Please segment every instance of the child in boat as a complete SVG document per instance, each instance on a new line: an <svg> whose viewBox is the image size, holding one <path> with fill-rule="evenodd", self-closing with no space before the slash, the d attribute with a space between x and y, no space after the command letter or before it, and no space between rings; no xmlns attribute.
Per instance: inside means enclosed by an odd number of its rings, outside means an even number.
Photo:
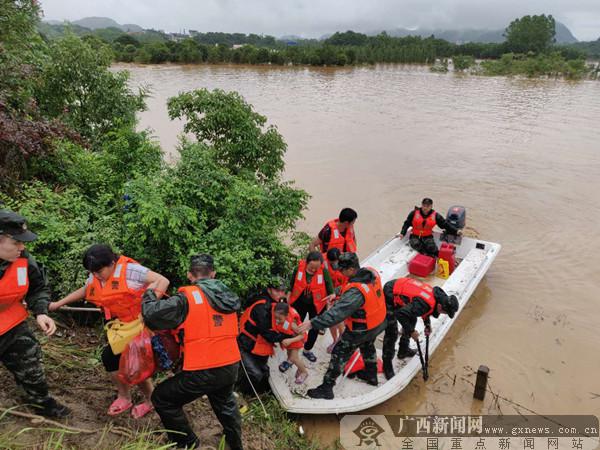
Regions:
<svg viewBox="0 0 600 450"><path fill-rule="evenodd" d="M333 282L336 293L342 288L347 281L347 278L342 275L338 268L339 257L341 253L338 248L332 248L326 253L325 266L328 269ZM344 330L344 321L339 324L335 325L329 329L333 340L331 344L327 348L327 352L331 353L334 347ZM328 302L327 309L330 309L337 297Z"/></svg>
<svg viewBox="0 0 600 450"><path fill-rule="evenodd" d="M281 341L281 347L287 350L288 357L286 361L282 362L279 367L280 372L285 372L293 365L297 366L297 371L295 375L295 384L302 384L308 376L308 372L299 354L299 350L303 348L307 337L306 333L296 334L296 327L301 324L301 320L297 311L285 302L275 303L273 307L274 328L277 332L292 336Z"/></svg>

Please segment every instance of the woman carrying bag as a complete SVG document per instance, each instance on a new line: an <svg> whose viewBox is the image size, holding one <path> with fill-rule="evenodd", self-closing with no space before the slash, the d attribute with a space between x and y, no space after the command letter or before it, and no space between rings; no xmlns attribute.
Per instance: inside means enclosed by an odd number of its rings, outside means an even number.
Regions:
<svg viewBox="0 0 600 450"><path fill-rule="evenodd" d="M83 266L91 273L85 285L56 302L50 303L49 310L55 311L68 304L85 299L101 308L108 322L106 327L109 343L104 349L101 356L103 364L118 392L117 398L110 406L107 413L112 416L118 415L132 408L132 417L141 418L152 410L151 396L153 388L152 381L148 378L139 384L145 398L144 402L133 406L131 396L130 387L119 380L118 375L120 354L129 342L143 330L141 319L141 299L145 290L149 288L162 295L169 286L169 280L157 273L150 270L128 257L116 255L108 245L95 244L88 249L83 258Z"/></svg>

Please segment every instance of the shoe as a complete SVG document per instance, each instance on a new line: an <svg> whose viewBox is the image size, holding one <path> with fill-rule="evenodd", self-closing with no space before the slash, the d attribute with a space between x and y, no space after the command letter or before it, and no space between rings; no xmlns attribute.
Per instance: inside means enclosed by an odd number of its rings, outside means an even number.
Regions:
<svg viewBox="0 0 600 450"><path fill-rule="evenodd" d="M107 412L108 416L115 416L120 414L132 408L133 404L131 400L121 397L117 397L117 399L111 403Z"/></svg>
<svg viewBox="0 0 600 450"><path fill-rule="evenodd" d="M315 388L307 390L307 395L312 398L317 399L327 399L329 400L334 399L333 386L327 384L323 384Z"/></svg>
<svg viewBox="0 0 600 450"><path fill-rule="evenodd" d="M383 366L384 374L387 380L389 380L395 376L395 371L394 373L393 365L391 360L384 360L383 362Z"/></svg>
<svg viewBox="0 0 600 450"><path fill-rule="evenodd" d="M303 351L303 356L309 360L311 362L316 362L317 360L317 358L312 351Z"/></svg>
<svg viewBox="0 0 600 450"><path fill-rule="evenodd" d="M66 406L59 403L53 398L52 398L43 405L41 409L36 409L36 413L45 417L52 418L57 418L59 419L67 417L72 413L71 409Z"/></svg>
<svg viewBox="0 0 600 450"><path fill-rule="evenodd" d="M144 402L134 406L131 411L131 414L134 419L139 419L143 417L154 409L153 405L152 404L147 402Z"/></svg>
<svg viewBox="0 0 600 450"><path fill-rule="evenodd" d="M279 366L279 371L283 373L285 373L288 369L292 367L293 364L286 360L287 361L283 361Z"/></svg>
<svg viewBox="0 0 600 450"><path fill-rule="evenodd" d="M401 359L412 357L416 355L417 351L413 349L409 348L405 349L399 349L397 355L398 358Z"/></svg>
<svg viewBox="0 0 600 450"><path fill-rule="evenodd" d="M303 384L306 380L308 377L308 372L304 372L299 374L295 377L295 384Z"/></svg>
<svg viewBox="0 0 600 450"><path fill-rule="evenodd" d="M354 373L354 375L358 378L364 381L368 384L373 386L377 386L378 384L377 376L369 373L364 370L360 370Z"/></svg>

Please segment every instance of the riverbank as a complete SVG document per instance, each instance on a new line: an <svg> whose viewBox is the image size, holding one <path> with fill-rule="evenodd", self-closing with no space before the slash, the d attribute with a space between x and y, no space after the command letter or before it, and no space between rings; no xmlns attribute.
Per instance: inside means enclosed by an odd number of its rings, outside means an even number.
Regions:
<svg viewBox="0 0 600 450"><path fill-rule="evenodd" d="M143 419L135 420L126 413L116 417L106 416L106 411L115 394L114 388L102 366L99 356L105 343L100 337L103 333L101 325L89 327L78 325L69 315L61 314L57 317L59 332L49 340L37 334L42 346L45 369L52 393L63 403L73 409L73 416L59 423L46 422L10 414L6 410L32 414L15 401L18 397L17 389L8 371L0 371L0 385L4 386L0 393L0 448L21 449L42 447L55 450L82 448L104 450L122 449L139 450L154 450L170 448L162 436L162 427L158 416L153 412ZM270 417L265 417L262 407L255 398L248 397L241 402L247 404L242 420L244 448L251 450L274 450L278 449L311 450L320 450L328 447L302 435L296 422L290 419L271 395L263 395L262 400ZM223 449L221 428L207 401L196 401L186 406L186 412L205 449ZM168 373L161 373L155 376L155 383L166 378ZM134 390L139 401L140 391ZM32 321L32 330L36 327Z"/></svg>

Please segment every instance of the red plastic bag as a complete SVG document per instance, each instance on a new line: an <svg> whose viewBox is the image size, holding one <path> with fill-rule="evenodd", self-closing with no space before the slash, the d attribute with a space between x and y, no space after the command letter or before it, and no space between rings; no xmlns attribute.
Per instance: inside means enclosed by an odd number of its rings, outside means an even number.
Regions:
<svg viewBox="0 0 600 450"><path fill-rule="evenodd" d="M358 348L353 354L346 364L344 368L344 372L347 373L352 374L359 371L364 369L365 367L364 361L361 354ZM383 373L383 362L379 357L377 360L377 373ZM352 364L356 358L356 362L352 365ZM349 371L351 364L352 367L349 373Z"/></svg>
<svg viewBox="0 0 600 450"><path fill-rule="evenodd" d="M152 348L151 339L152 334L145 327L141 333L128 343L120 358L118 377L121 382L130 385L137 385L153 375L155 371L154 353Z"/></svg>

